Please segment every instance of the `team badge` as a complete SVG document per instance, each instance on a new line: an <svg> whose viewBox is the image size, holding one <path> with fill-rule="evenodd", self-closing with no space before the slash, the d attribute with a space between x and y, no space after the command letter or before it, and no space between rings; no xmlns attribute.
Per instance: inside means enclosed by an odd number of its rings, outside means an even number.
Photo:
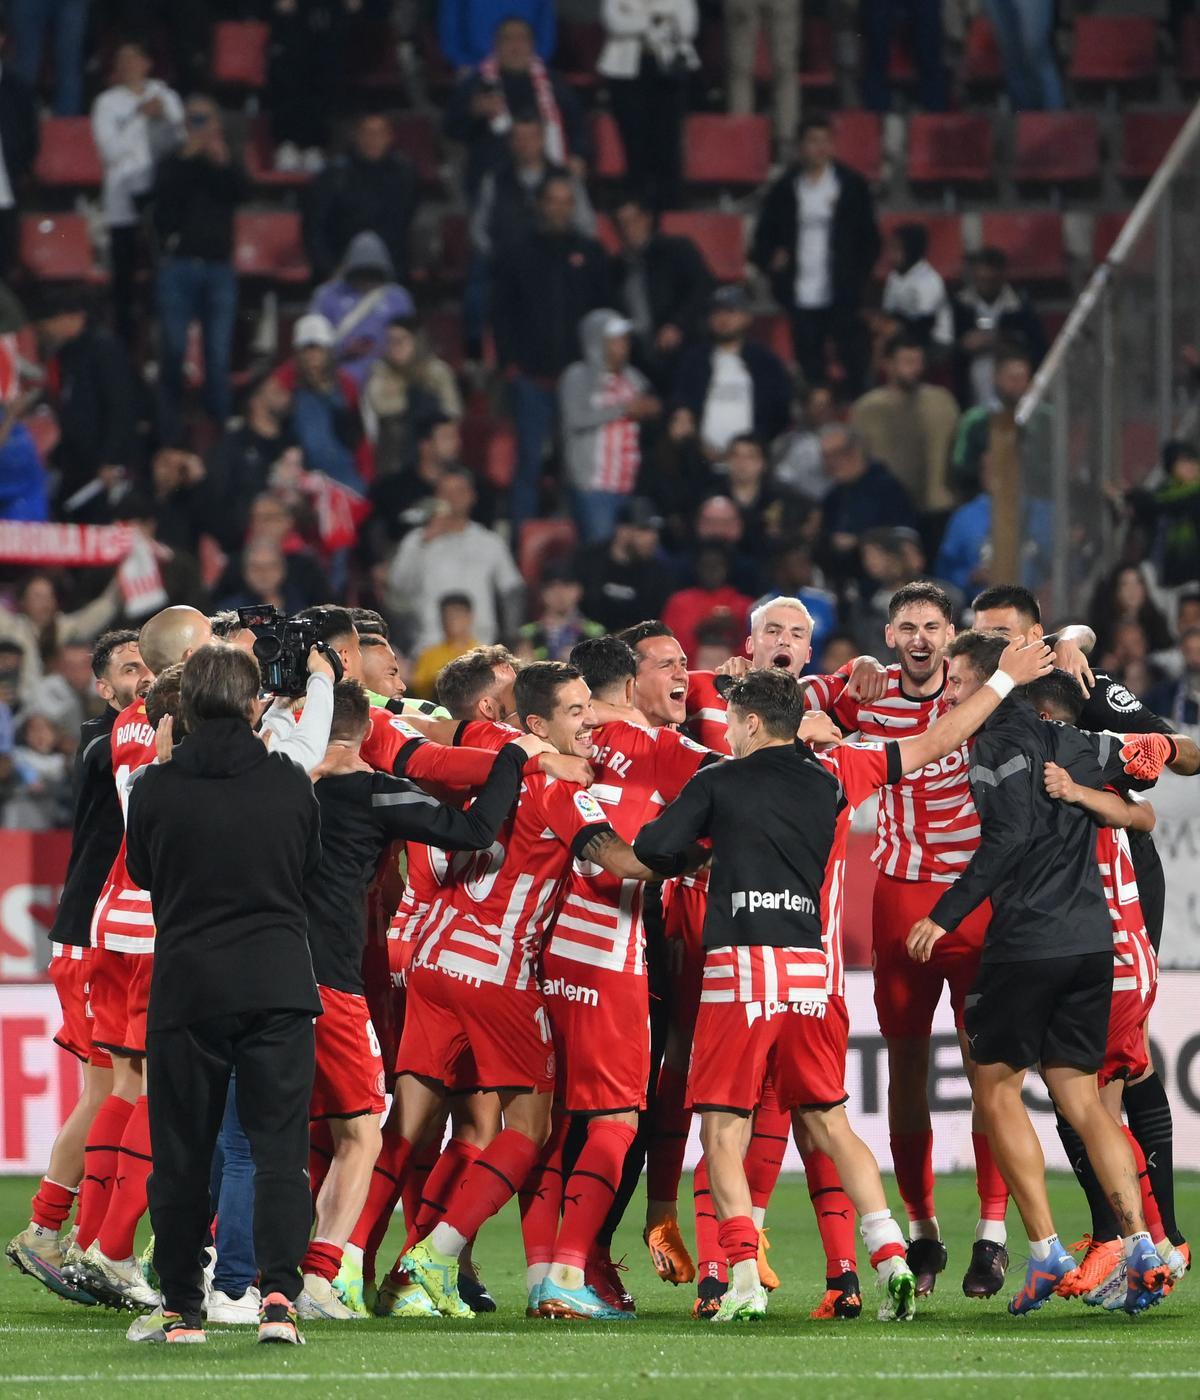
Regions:
<svg viewBox="0 0 1200 1400"><path fill-rule="evenodd" d="M608 820L602 808L596 799L588 791L580 791L575 794L573 800L578 811L585 821L591 823L600 823Z"/></svg>

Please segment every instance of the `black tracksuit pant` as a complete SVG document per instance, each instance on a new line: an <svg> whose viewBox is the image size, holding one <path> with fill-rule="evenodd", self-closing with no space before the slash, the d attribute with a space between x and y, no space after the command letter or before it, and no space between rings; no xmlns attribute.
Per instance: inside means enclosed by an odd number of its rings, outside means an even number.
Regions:
<svg viewBox="0 0 1200 1400"><path fill-rule="evenodd" d="M299 1268L313 1220L307 1165L309 1108L315 1061L312 1015L290 1010L270 1010L220 1016L181 1027L150 1032L147 1044L147 1086L153 1169L148 1185L149 1208L155 1236L155 1266L160 1276L164 1309L188 1316L200 1315L204 1300L201 1254L210 1226L209 1175L231 1073L236 1068L237 1109L255 1162L254 1244L263 1297L276 1291L293 1300L302 1288Z"/></svg>

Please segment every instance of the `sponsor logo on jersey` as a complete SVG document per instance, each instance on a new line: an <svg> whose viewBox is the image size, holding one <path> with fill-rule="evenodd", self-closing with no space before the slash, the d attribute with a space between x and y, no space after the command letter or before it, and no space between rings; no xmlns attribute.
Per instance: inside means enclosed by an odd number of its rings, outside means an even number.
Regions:
<svg viewBox="0 0 1200 1400"><path fill-rule="evenodd" d="M578 811L585 821L591 823L601 823L607 821L604 811L595 798L588 791L579 791L574 796L573 801Z"/></svg>
<svg viewBox="0 0 1200 1400"><path fill-rule="evenodd" d="M809 896L795 894L790 891L767 892L755 890L749 891L737 891L732 893L732 915L736 916L742 910L752 913L762 910L791 912L815 915L816 909L814 902Z"/></svg>
<svg viewBox="0 0 1200 1400"><path fill-rule="evenodd" d="M747 1026L753 1025L760 1018L768 1020L779 1014L790 1013L811 1017L815 1019L824 1019L826 1012L826 1002L821 1000L806 999L792 1002L778 1001L754 1002L746 1003Z"/></svg>
<svg viewBox="0 0 1200 1400"><path fill-rule="evenodd" d="M542 984L542 992L546 997L559 996L570 1002L579 1002L589 1006L598 1006L600 997L597 989L567 982L564 977L546 979Z"/></svg>
<svg viewBox="0 0 1200 1400"><path fill-rule="evenodd" d="M1106 693L1107 702L1114 709L1123 713L1133 712L1141 708L1140 702L1122 683L1114 682L1108 686Z"/></svg>

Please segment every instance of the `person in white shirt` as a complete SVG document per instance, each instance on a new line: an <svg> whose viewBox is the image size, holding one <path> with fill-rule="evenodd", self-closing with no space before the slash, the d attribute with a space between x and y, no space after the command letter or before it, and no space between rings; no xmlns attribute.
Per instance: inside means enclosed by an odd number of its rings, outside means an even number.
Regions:
<svg viewBox="0 0 1200 1400"><path fill-rule="evenodd" d="M954 342L954 316L944 280L928 260L928 230L920 224L907 223L895 227L889 238L889 260L892 265L885 282L881 303L882 312L895 323L895 328L916 337L927 349L945 352Z"/></svg>
<svg viewBox="0 0 1200 1400"><path fill-rule="evenodd" d="M470 519L476 496L473 478L467 469L449 468L444 470L436 488L434 512L427 525L413 530L404 538L388 570L388 589L391 608L412 618L415 634L411 649L418 652L443 640L439 602L448 593L466 594L472 601L476 640L485 646L516 631L524 598L524 583L507 545L497 534Z"/></svg>
<svg viewBox="0 0 1200 1400"><path fill-rule="evenodd" d="M114 85L100 94L93 105L91 118L95 143L103 166L102 215L109 234L113 297L118 331L127 344L132 343L135 329L135 275L137 258L140 199L150 192L157 163L184 140L184 110L180 96L163 82L151 77L152 59L141 42L126 41L117 48L113 64Z"/></svg>

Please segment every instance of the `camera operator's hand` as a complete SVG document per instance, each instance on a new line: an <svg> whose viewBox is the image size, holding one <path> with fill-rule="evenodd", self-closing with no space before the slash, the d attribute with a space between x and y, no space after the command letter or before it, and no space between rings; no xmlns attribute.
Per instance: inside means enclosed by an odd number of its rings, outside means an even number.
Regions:
<svg viewBox="0 0 1200 1400"><path fill-rule="evenodd" d="M540 755L539 768L542 773L560 780L574 782L588 788L594 780L595 773L588 761L575 755L566 755L553 751Z"/></svg>
<svg viewBox="0 0 1200 1400"><path fill-rule="evenodd" d="M155 744L158 763L164 764L170 761L173 753L173 717L168 714L161 719L157 727Z"/></svg>
<svg viewBox="0 0 1200 1400"><path fill-rule="evenodd" d="M522 749L528 758L537 757L543 755L557 752L548 742L532 734L523 734L520 738L512 741L518 748Z"/></svg>
<svg viewBox="0 0 1200 1400"><path fill-rule="evenodd" d="M319 674L327 676L333 684L336 680L335 671L327 655L320 650L315 645L308 651L307 668L310 675Z"/></svg>

